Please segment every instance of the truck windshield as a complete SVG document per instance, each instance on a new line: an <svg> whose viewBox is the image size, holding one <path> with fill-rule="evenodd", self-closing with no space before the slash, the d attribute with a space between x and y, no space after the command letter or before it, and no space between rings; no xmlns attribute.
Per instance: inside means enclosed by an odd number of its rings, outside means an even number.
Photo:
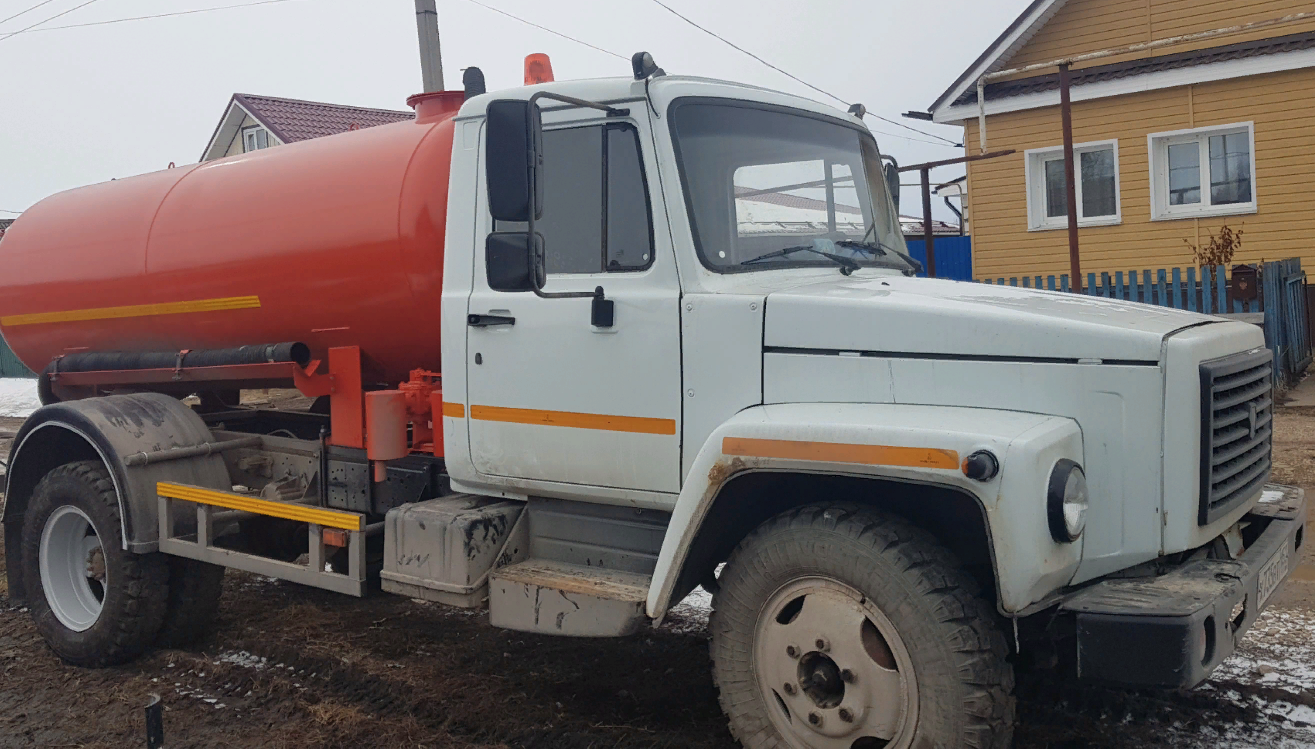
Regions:
<svg viewBox="0 0 1315 749"><path fill-rule="evenodd" d="M837 266L836 255L860 265L912 270L915 261L909 260L896 214L886 191L877 144L866 131L833 119L792 110L721 101L685 100L673 107L672 127L694 240L703 264L717 272L742 272L784 267Z"/></svg>

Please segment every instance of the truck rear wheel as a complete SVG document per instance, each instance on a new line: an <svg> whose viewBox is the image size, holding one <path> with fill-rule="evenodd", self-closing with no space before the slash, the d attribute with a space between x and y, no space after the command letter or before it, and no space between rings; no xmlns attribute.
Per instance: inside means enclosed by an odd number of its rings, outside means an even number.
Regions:
<svg viewBox="0 0 1315 749"><path fill-rule="evenodd" d="M180 557L169 557L169 563L168 601L165 618L156 640L158 646L166 648L179 648L195 643L207 634L218 610L222 593L222 584L225 568L217 565Z"/></svg>
<svg viewBox="0 0 1315 749"><path fill-rule="evenodd" d="M810 506L789 511L763 524L739 544L721 574L711 622L714 675L733 734L749 749L792 747L799 749L861 749L936 746L991 748L1011 746L1014 714L1012 668L1006 663L1007 645L988 607L976 595L977 585L930 535L903 520L853 506Z"/></svg>
<svg viewBox="0 0 1315 749"><path fill-rule="evenodd" d="M138 656L154 641L166 613L168 570L164 556L159 554L136 555L123 548L117 495L105 467L93 460L62 465L50 471L36 486L25 515L21 551L24 579L30 581L29 607L39 633L58 656L74 666L102 667L125 662Z"/></svg>

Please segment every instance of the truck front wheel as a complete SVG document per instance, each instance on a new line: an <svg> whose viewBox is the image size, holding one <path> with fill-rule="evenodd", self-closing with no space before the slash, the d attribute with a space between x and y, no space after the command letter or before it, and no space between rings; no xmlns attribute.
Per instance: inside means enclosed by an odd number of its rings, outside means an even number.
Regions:
<svg viewBox="0 0 1315 749"><path fill-rule="evenodd" d="M123 549L117 495L105 467L92 460L61 465L48 473L36 486L25 514L21 550L24 580L30 581L29 607L38 631L58 657L78 666L101 667L125 662L141 654L153 642L164 620L168 598L168 570L165 558L159 554L138 555Z"/></svg>
<svg viewBox="0 0 1315 749"><path fill-rule="evenodd" d="M749 749L792 747L799 749L861 749L935 746L991 749L1011 746L1014 712L1012 668L1006 663L1007 645L988 608L976 595L977 585L933 537L905 521L854 506L808 506L791 510L763 524L739 544L722 572L711 621L714 675L732 732Z"/></svg>

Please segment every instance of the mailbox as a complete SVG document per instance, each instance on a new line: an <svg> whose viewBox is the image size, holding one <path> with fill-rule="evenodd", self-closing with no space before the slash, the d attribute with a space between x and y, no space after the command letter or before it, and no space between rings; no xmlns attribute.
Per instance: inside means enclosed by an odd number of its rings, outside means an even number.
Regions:
<svg viewBox="0 0 1315 749"><path fill-rule="evenodd" d="M1258 297L1258 291L1259 275L1257 267L1253 265L1237 265L1232 267L1231 282L1231 298L1236 301L1245 302L1255 301Z"/></svg>

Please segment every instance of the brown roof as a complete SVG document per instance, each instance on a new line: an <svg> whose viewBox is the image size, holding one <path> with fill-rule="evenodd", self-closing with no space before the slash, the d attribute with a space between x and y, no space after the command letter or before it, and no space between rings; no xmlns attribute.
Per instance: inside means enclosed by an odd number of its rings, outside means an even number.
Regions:
<svg viewBox="0 0 1315 749"><path fill-rule="evenodd" d="M269 128L284 143L300 141L414 118L414 112L376 109L246 94L234 94L233 99Z"/></svg>
<svg viewBox="0 0 1315 749"><path fill-rule="evenodd" d="M1070 78L1073 86L1123 79L1145 74L1209 64L1310 49L1315 48L1315 32L1301 33L1185 52L1085 68L1075 71ZM997 100L1020 95L1058 90L1058 73L987 84L986 95L988 100ZM975 104L977 100L976 89L969 89L955 101L954 105Z"/></svg>

